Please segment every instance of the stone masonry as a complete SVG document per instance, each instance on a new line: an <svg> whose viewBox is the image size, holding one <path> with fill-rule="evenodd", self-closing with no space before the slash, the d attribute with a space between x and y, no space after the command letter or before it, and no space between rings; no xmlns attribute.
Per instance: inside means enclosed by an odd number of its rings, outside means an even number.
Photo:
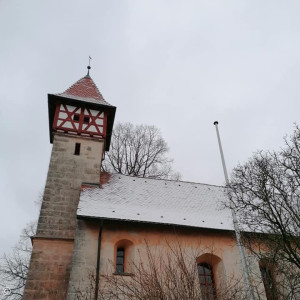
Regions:
<svg viewBox="0 0 300 300"><path fill-rule="evenodd" d="M33 239L33 250L30 264L30 268L24 294L24 299L65 299L67 291L70 273L76 225L76 212L79 199L81 184L85 182L99 184L100 180L100 169L104 146L104 141L94 139L55 133L48 174L44 194L36 235ZM75 143L80 143L80 155L74 155Z"/></svg>

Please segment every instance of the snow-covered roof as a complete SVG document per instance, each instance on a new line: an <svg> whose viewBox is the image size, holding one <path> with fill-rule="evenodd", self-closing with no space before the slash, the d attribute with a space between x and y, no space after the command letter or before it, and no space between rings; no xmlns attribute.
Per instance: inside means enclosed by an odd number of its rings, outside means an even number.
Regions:
<svg viewBox="0 0 300 300"><path fill-rule="evenodd" d="M102 187L83 185L77 212L78 217L102 218L153 223L171 224L196 227L227 230L233 230L232 220L230 210L222 207L221 202L226 201L226 195L224 191L224 187L197 183L153 179L132 177L118 174L113 174L107 183L102 185Z"/></svg>

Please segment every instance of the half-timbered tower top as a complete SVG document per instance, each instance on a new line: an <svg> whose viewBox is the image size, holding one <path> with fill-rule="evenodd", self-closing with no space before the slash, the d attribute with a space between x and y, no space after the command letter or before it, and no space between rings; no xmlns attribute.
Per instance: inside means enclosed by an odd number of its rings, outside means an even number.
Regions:
<svg viewBox="0 0 300 300"><path fill-rule="evenodd" d="M88 73L87 75L77 81L62 93L54 94L48 94L49 121L50 141L52 144L54 132L58 132L75 135L86 136L105 140L105 151L109 150L111 136L114 120L116 108L106 101L91 77Z"/></svg>

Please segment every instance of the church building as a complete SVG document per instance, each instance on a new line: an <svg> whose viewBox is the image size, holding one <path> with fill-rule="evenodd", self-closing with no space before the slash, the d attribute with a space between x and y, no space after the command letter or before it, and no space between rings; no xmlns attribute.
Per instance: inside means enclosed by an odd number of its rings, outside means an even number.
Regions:
<svg viewBox="0 0 300 300"><path fill-rule="evenodd" d="M36 235L32 238L33 248L24 295L24 299L79 299L78 291L88 291L93 295L85 299L100 299L99 291L104 284L106 276L131 279L135 275L133 265L137 266L141 261L145 260L149 251L163 254L174 249L172 245L178 245L187 253L198 251L195 263L199 273L199 286L205 299L218 299L216 290L229 284L232 278L242 279L242 269L230 211L222 207L221 203L227 200L223 187L199 183L132 177L123 175L100 172L102 160L109 149L115 116L116 108L104 99L89 73L62 93L48 95L49 123L50 141L53 145Z"/></svg>

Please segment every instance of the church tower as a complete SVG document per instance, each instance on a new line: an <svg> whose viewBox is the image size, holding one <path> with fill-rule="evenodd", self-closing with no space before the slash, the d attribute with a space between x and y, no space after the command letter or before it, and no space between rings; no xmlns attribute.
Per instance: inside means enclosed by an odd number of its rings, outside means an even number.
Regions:
<svg viewBox="0 0 300 300"><path fill-rule="evenodd" d="M91 77L88 74L79 80L64 92L59 94L48 94L48 101L50 141L53 145L47 179L36 234L32 239L33 248L24 295L24 299L66 299L71 266L76 224L76 212L79 199L81 183L87 182L96 184L100 184L100 168L104 152L109 150L111 136L116 108L105 101Z"/></svg>

